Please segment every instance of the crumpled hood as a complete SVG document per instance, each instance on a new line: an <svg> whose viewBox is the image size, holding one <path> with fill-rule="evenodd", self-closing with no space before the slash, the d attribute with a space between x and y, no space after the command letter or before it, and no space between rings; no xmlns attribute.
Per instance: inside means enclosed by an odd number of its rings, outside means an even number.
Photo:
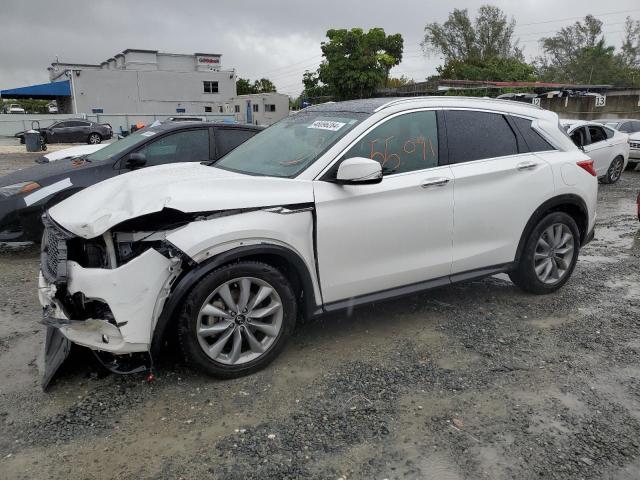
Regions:
<svg viewBox="0 0 640 480"><path fill-rule="evenodd" d="M265 207L313 202L313 187L311 181L244 175L197 163L181 163L146 168L114 177L85 189L54 206L48 212L50 217L68 231L84 238L95 238L121 222L169 208L188 213L226 210L231 209Z"/></svg>

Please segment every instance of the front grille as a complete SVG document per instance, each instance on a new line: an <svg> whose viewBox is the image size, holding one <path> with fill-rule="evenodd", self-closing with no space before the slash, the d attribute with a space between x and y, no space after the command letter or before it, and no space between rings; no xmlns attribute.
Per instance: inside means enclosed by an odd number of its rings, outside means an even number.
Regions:
<svg viewBox="0 0 640 480"><path fill-rule="evenodd" d="M634 142L630 142L630 148L640 149L640 143Z"/></svg>
<svg viewBox="0 0 640 480"><path fill-rule="evenodd" d="M41 270L45 278L49 281L55 283L64 283L67 279L67 241L70 237L67 233L63 231L52 222L45 217L43 220L45 227L41 248Z"/></svg>

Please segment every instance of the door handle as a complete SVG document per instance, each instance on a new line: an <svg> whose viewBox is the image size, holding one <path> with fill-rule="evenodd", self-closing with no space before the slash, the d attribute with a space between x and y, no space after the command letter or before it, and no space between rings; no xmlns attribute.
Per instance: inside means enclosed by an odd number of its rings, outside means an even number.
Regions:
<svg viewBox="0 0 640 480"><path fill-rule="evenodd" d="M530 170L535 168L538 164L537 162L531 161L525 161L518 164L517 167L518 170Z"/></svg>
<svg viewBox="0 0 640 480"><path fill-rule="evenodd" d="M424 180L419 184L423 188L427 188L435 186L440 187L444 186L449 183L450 179L446 177L437 177L433 178L429 178Z"/></svg>

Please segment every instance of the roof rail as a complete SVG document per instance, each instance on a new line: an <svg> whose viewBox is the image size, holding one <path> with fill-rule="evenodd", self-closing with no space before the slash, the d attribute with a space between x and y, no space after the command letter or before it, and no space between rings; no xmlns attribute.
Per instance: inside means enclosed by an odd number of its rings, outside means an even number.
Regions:
<svg viewBox="0 0 640 480"><path fill-rule="evenodd" d="M504 99L478 97L462 96L452 96L447 98L492 102L507 103L511 105L515 104L540 110L543 109L539 106L530 103ZM426 99L440 99L444 96L420 96L418 97L407 97L394 99L376 108L373 112L377 112L389 107L403 103L407 103L414 102Z"/></svg>

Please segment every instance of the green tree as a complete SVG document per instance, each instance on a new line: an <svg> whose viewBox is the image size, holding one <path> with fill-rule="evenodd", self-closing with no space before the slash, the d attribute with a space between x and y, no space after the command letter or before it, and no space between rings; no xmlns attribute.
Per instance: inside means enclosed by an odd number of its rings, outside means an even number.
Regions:
<svg viewBox="0 0 640 480"><path fill-rule="evenodd" d="M434 23L428 24L425 28L425 36L421 44L425 54L438 54L444 57L445 63L437 68L440 78L471 80L498 81L535 81L534 68L525 62L522 52L514 36L515 20L509 20L501 9L494 6L484 5L479 8L475 20L470 18L467 10L454 9L444 24Z"/></svg>
<svg viewBox="0 0 640 480"><path fill-rule="evenodd" d="M269 93L276 92L276 87L274 83L268 79L264 78L259 79L254 82L254 87L258 93Z"/></svg>
<svg viewBox="0 0 640 480"><path fill-rule="evenodd" d="M536 80L534 67L516 58L503 58L493 57L486 60L474 59L464 60L451 60L436 68L441 78L448 79L478 80L485 81L534 81Z"/></svg>
<svg viewBox="0 0 640 480"><path fill-rule="evenodd" d="M387 85L385 85L389 88L396 88L408 85L414 84L415 82L407 77L403 75L399 76L401 77L393 77L388 79L387 81Z"/></svg>
<svg viewBox="0 0 640 480"><path fill-rule="evenodd" d="M302 80L304 87L301 97L313 102L316 99L323 97L327 97L331 94L328 86L321 83L317 72L312 72L308 70L304 72Z"/></svg>
<svg viewBox="0 0 640 480"><path fill-rule="evenodd" d="M241 78L239 77L236 82L237 95L253 94L257 92L254 86L249 79Z"/></svg>
<svg viewBox="0 0 640 480"><path fill-rule="evenodd" d="M523 60L522 50L518 46L518 41L514 39L515 19L509 20L500 8L488 5L484 5L479 8L475 21L470 18L467 9L455 9L449 15L447 21L442 24L435 22L426 25L424 38L421 44L425 53L443 55L445 62L454 61L464 62L496 58L511 58Z"/></svg>
<svg viewBox="0 0 640 480"><path fill-rule="evenodd" d="M403 41L401 34L386 35L382 28L372 28L366 33L360 28L354 28L350 30L342 29L332 29L327 32L328 41L322 42L321 47L324 58L318 70L318 81L325 85L332 96L337 100L371 97L377 87L385 85L391 68L402 61Z"/></svg>
<svg viewBox="0 0 640 480"><path fill-rule="evenodd" d="M236 82L237 95L251 94L262 93L269 93L276 92L276 88L272 81L268 80L270 79L263 78L256 80L252 83L251 80L239 77Z"/></svg>
<svg viewBox="0 0 640 480"><path fill-rule="evenodd" d="M619 56L620 59L625 66L634 68L640 66L640 21L631 19L631 17L627 17L625 23L625 33Z"/></svg>
<svg viewBox="0 0 640 480"><path fill-rule="evenodd" d="M541 39L543 54L535 63L537 72L543 80L560 82L594 84L610 84L623 86L636 85L640 82L640 73L638 63L638 58L640 39L640 25L628 18L626 24L626 34L620 52L616 53L615 48L607 44L602 29L602 21L588 14L582 22L578 21L572 25L561 29L555 35Z"/></svg>

